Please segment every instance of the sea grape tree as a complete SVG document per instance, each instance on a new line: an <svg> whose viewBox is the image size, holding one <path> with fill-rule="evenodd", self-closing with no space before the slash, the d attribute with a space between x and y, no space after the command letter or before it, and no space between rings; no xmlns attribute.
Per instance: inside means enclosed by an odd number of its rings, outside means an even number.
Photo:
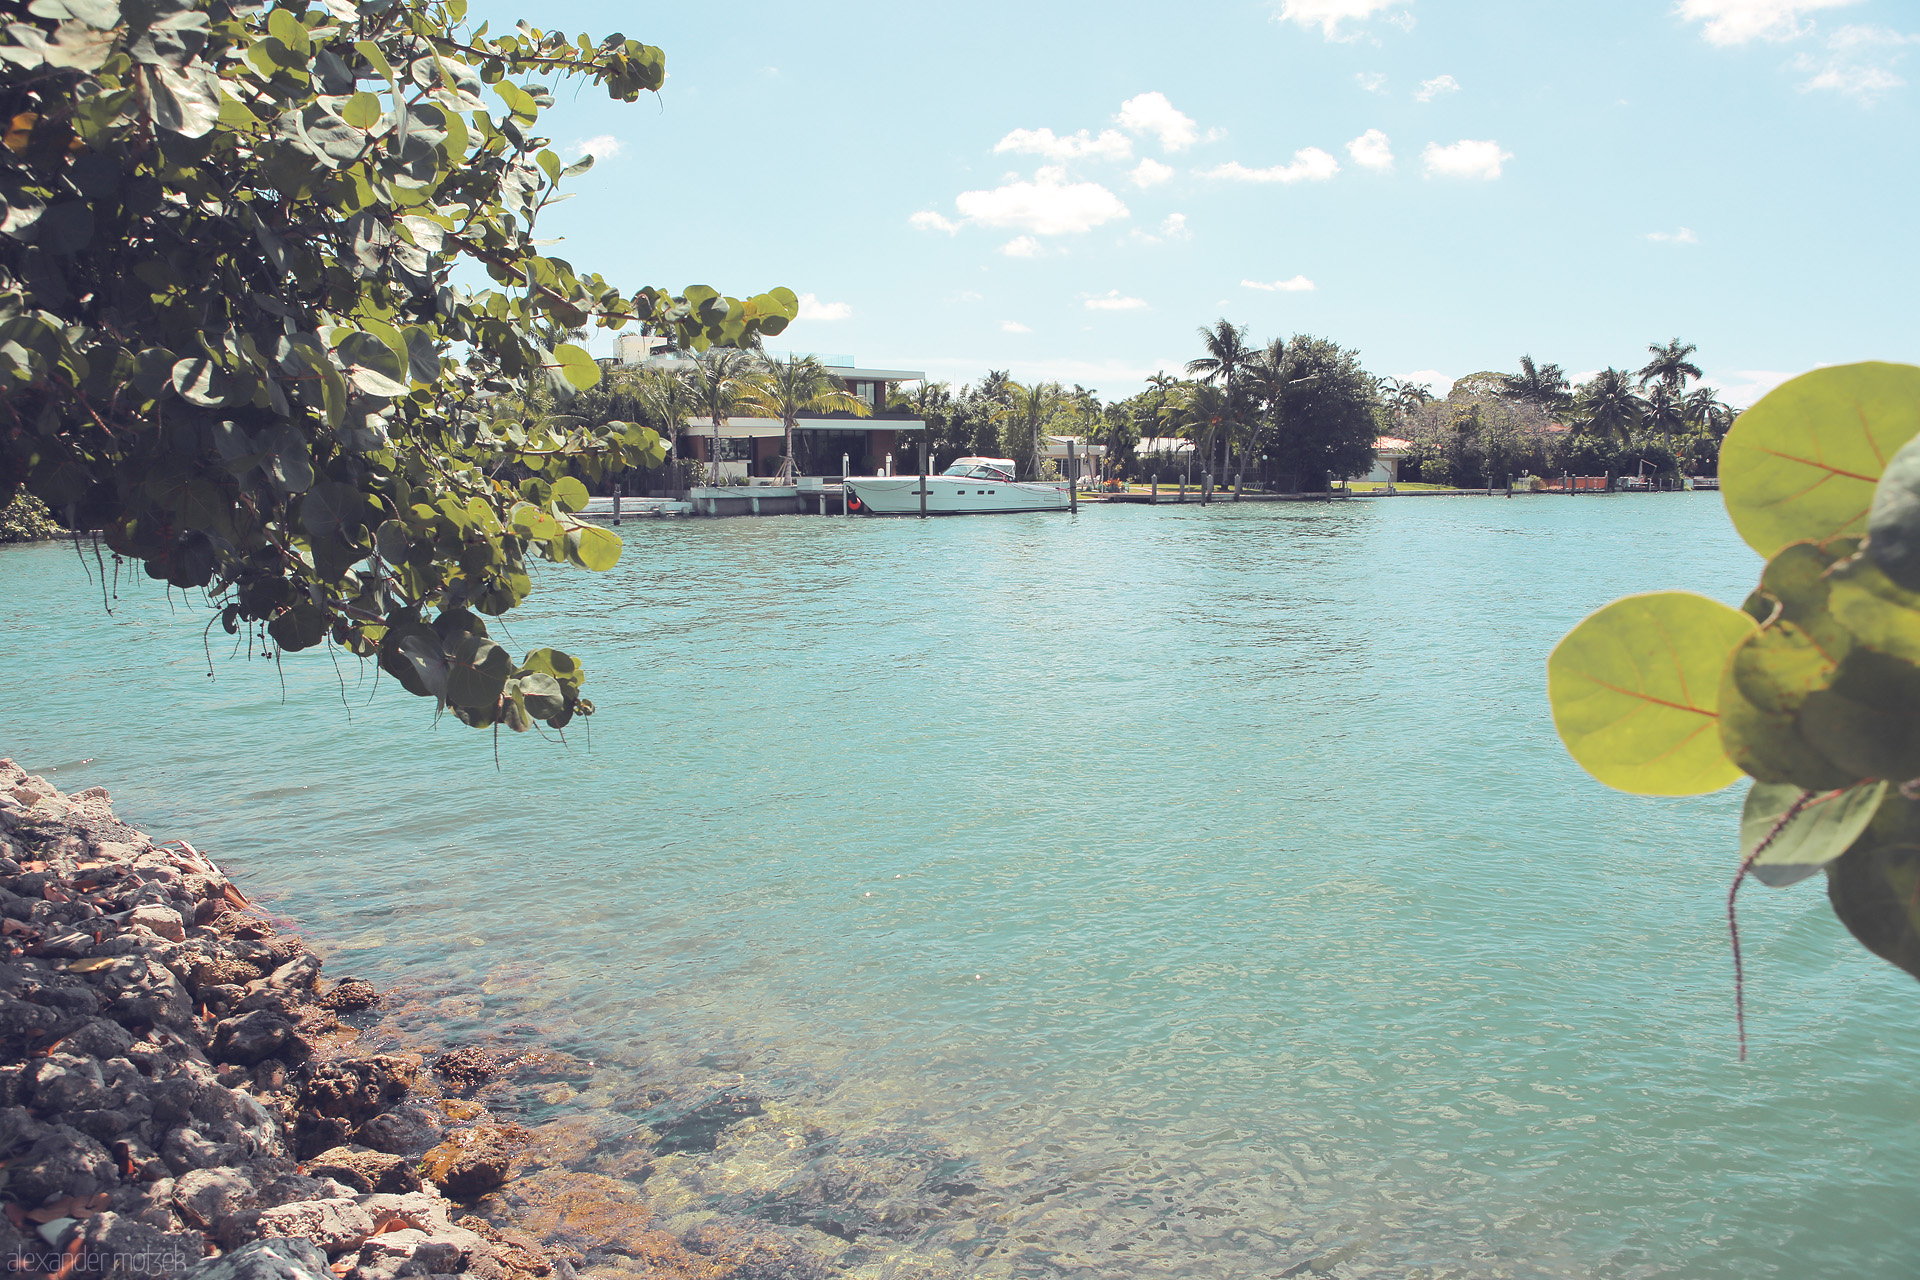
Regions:
<svg viewBox="0 0 1920 1280"><path fill-rule="evenodd" d="M1786 886L1823 872L1837 918L1872 952L1920 978L1920 368L1878 362L1821 369L1787 382L1740 416L1722 445L1718 464L1726 507L1737 531L1767 562L1741 610L1687 592L1662 592L1617 600L1581 622L1554 650L1548 662L1549 694L1558 731L1571 756L1599 780L1624 791L1658 795L1702 794L1750 779L1737 839L1740 854L1728 904L1748 873L1769 886Z"/></svg>
<svg viewBox="0 0 1920 1280"><path fill-rule="evenodd" d="M615 534L579 519L588 480L663 457L659 436L638 424L552 417L533 427L480 412L488 398L544 379L561 400L600 378L586 350L547 335L639 324L699 350L781 332L798 307L784 288L738 301L705 287L629 293L542 250L535 223L590 158L568 166L538 131L556 83L572 77L627 102L663 84L663 52L618 34L599 41L520 26L495 34L466 26L464 0L283 0L270 8L229 0L32 0L0 39L0 507L22 487L158 580L207 591L228 631L257 627L288 652L330 642L377 661L412 693L433 697L471 725L561 725L590 710L578 660L544 647L515 663L482 622L524 601L538 560L606 570L622 551Z"/></svg>

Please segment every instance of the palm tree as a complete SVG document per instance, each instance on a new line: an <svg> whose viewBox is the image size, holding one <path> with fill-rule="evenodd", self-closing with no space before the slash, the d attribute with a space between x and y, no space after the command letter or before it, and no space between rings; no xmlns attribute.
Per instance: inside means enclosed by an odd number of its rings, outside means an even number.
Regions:
<svg viewBox="0 0 1920 1280"><path fill-rule="evenodd" d="M1169 434L1195 442L1195 450L1204 456L1211 450L1214 442L1231 424L1231 413L1227 396L1222 389L1206 382L1184 383L1176 389L1161 411L1162 420L1166 423Z"/></svg>
<svg viewBox="0 0 1920 1280"><path fill-rule="evenodd" d="M814 357L791 354L783 361L768 362L738 398L738 407L781 420L785 433L785 457L775 478L782 484L794 483L794 433L797 417L808 412L851 412L860 417L870 416L873 407L842 387Z"/></svg>
<svg viewBox="0 0 1920 1280"><path fill-rule="evenodd" d="M1668 385L1663 382L1654 385L1646 398L1646 412L1645 425L1661 433L1664 445L1671 451L1672 437L1676 432L1684 432L1687 424L1684 412L1684 402L1673 394Z"/></svg>
<svg viewBox="0 0 1920 1280"><path fill-rule="evenodd" d="M1040 462L1040 434L1042 426L1052 418L1062 399L1063 391L1059 383L1041 383L1026 387L1009 379L1003 383L1005 399L996 415L1005 426L1008 451L1015 459L1017 469L1028 473L1018 478L1031 479L1038 477ZM1016 451L1012 446L1018 440L1022 450Z"/></svg>
<svg viewBox="0 0 1920 1280"><path fill-rule="evenodd" d="M1681 415L1689 425L1709 434L1716 439L1723 438L1737 413L1731 407L1721 400L1715 388L1703 386L1687 394L1681 402Z"/></svg>
<svg viewBox="0 0 1920 1280"><path fill-rule="evenodd" d="M1505 376L1505 393L1508 398L1532 404L1551 413L1563 413L1571 401L1568 379L1559 365L1550 363L1537 366L1530 354L1520 357L1520 374Z"/></svg>
<svg viewBox="0 0 1920 1280"><path fill-rule="evenodd" d="M1649 344L1648 349L1653 358L1637 372L1640 386L1656 381L1666 386L1676 398L1681 394L1688 379L1700 379L1703 371L1689 359L1697 350L1697 344L1685 343L1677 337L1664 344Z"/></svg>
<svg viewBox="0 0 1920 1280"><path fill-rule="evenodd" d="M1626 442L1645 421L1649 406L1636 390L1628 372L1609 367L1598 374L1580 390L1577 403L1583 418L1581 427L1594 435Z"/></svg>
<svg viewBox="0 0 1920 1280"><path fill-rule="evenodd" d="M722 430L727 420L747 406L747 398L754 390L760 377L759 362L753 353L741 349L715 347L697 355L685 374L698 413L710 419L713 430L713 446L710 461L710 481L717 480Z"/></svg>
<svg viewBox="0 0 1920 1280"><path fill-rule="evenodd" d="M660 432L668 440L670 449L677 456L676 438L685 431L687 423L700 408L690 382L685 375L658 369L648 369L636 373L617 370L611 377L611 392L634 401L639 416L659 425Z"/></svg>
<svg viewBox="0 0 1920 1280"><path fill-rule="evenodd" d="M1242 377L1260 353L1247 342L1247 327L1233 325L1223 316L1211 328L1203 327L1197 331L1208 355L1188 362L1186 371L1208 383L1219 383L1224 389L1229 423L1238 418L1240 384ZM1230 431L1218 437L1224 441L1231 435Z"/></svg>

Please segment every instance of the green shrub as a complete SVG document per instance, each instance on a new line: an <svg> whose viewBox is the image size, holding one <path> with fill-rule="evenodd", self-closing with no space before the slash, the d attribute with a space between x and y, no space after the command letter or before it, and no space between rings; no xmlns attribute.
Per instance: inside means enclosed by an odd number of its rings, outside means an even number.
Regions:
<svg viewBox="0 0 1920 1280"><path fill-rule="evenodd" d="M46 504L31 494L21 491L4 508L0 508L0 543L13 543L46 540L57 536L60 530Z"/></svg>

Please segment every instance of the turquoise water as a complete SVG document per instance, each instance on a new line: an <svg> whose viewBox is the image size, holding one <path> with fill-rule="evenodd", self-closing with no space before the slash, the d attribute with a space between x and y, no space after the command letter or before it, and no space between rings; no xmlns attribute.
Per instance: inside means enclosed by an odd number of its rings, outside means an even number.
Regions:
<svg viewBox="0 0 1920 1280"><path fill-rule="evenodd" d="M1738 793L1667 802L1617 796L1584 778L1559 751L1542 700L1546 651L1582 614L1624 592L1684 585L1737 602L1759 569L1709 494L1586 499L1406 499L1326 505L1107 509L962 521L773 519L626 524L624 561L607 576L554 572L511 628L520 644L555 642L585 656L600 715L560 744L478 735L317 652L273 666L202 654L203 609L123 579L111 618L69 547L0 548L14 708L2 750L71 788L98 783L157 837L188 835L337 951L329 969L390 982L522 992L548 1035L644 1075L718 1069L871 1139L952 1152L980 1193L924 1226L911 1248L962 1275L1907 1277L1920 1233L1911 1207L1920 1161L1909 1077L1920 1046L1920 989L1846 941L1816 885L1743 894L1753 1058L1737 1063L1723 906Z"/></svg>

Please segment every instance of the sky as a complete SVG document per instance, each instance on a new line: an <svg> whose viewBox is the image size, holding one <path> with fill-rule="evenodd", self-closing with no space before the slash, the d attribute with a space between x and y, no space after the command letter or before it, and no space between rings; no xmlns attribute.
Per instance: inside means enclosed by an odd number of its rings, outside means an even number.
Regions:
<svg viewBox="0 0 1920 1280"><path fill-rule="evenodd" d="M709 285L737 297L783 285L803 298L802 317L768 347L857 356L861 366L910 369L959 384L1005 368L1021 381L1061 379L1118 399L1200 353L1196 330L1224 316L1262 340L1309 332L1357 349L1371 372L1439 385L1477 369L1513 370L1523 352L1578 374L1645 363L1647 344L1678 336L1696 344L1709 381L1740 405L1806 368L1869 358L1920 362L1920 85L1920 5L1913 0L1257 0L1232 4L762 3L644 7L592 2L517 9L486 0L475 17L564 23L570 34L621 32L665 48L669 77L661 93L627 105L563 87L541 126L567 158L591 151L598 161L540 226L554 253L623 287Z"/></svg>

